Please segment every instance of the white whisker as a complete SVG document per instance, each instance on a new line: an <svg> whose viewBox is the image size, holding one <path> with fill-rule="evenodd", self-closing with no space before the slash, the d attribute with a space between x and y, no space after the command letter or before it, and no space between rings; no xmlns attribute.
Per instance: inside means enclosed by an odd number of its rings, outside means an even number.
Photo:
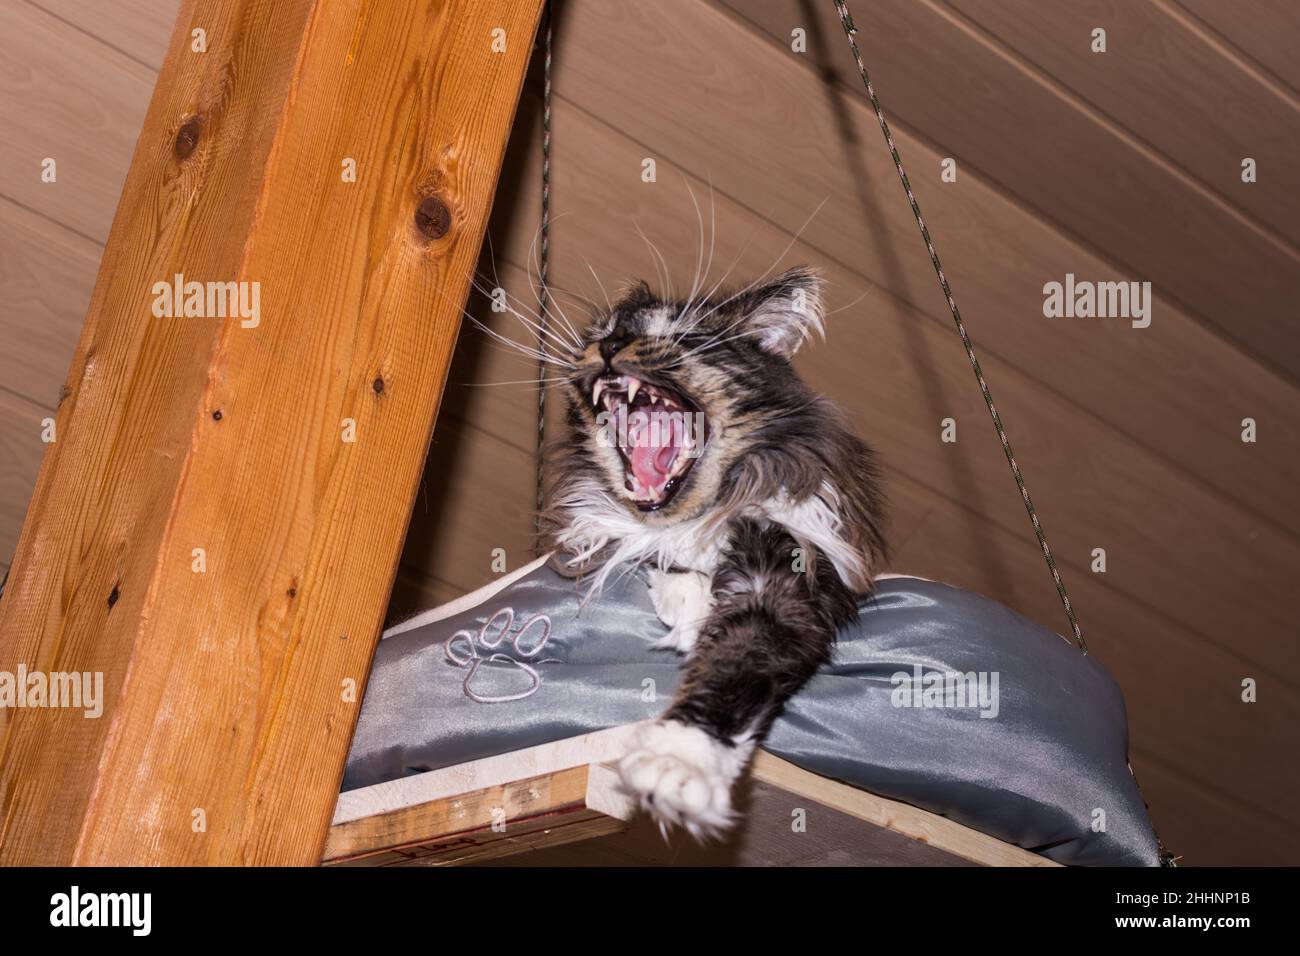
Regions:
<svg viewBox="0 0 1300 956"><path fill-rule="evenodd" d="M544 356L536 349L518 342L500 334L486 325L462 306L456 305L463 317L482 330L494 339L511 349L537 359L543 359L563 368L573 370L577 368L577 364L550 355ZM434 292L450 304L456 304L440 289L434 286Z"/></svg>
<svg viewBox="0 0 1300 956"><path fill-rule="evenodd" d="M707 342L685 352L673 361L661 367L665 369L675 368L691 357L714 350L729 342L749 337L760 337L765 330L759 329L747 329L728 337L719 339L720 332ZM733 328L741 323L739 319L728 328Z"/></svg>
<svg viewBox="0 0 1300 956"><path fill-rule="evenodd" d="M703 298L704 303L709 302L726 281L752 245L757 236L760 224L756 223L743 245L723 274ZM699 313L687 316L686 325L683 335L697 327L703 316Z"/></svg>
<svg viewBox="0 0 1300 956"><path fill-rule="evenodd" d="M577 368L576 364L564 360L550 353L543 353L537 349L500 334L473 316L466 313L466 317L477 327L488 335L495 341L521 354L539 361L543 361L559 367L572 370Z"/></svg>
<svg viewBox="0 0 1300 956"><path fill-rule="evenodd" d="M581 337L560 304L554 300L553 294L545 304L541 292L540 259L538 248L542 227L540 222L530 243L525 265L525 272L529 287L539 309L545 308L545 319L556 319L555 323L574 340L564 346L566 351L575 346L580 351L582 347ZM537 320L536 330L539 334L539 349L545 346L540 334L549 330L544 328L543 316L530 308L529 310ZM552 225L570 213L563 213L549 217L548 224ZM556 286L548 281L548 288L552 293ZM534 280L534 263L537 267L537 281Z"/></svg>
<svg viewBox="0 0 1300 956"><path fill-rule="evenodd" d="M613 312L613 307L608 294L604 286L589 260L584 257L584 262L600 290L605 300L608 312Z"/></svg>
<svg viewBox="0 0 1300 956"><path fill-rule="evenodd" d="M472 288L489 299L495 299L494 293L496 289L500 289L506 296L508 301L512 297L500 279L496 266L495 254L491 236L489 232L486 236L488 246L489 260L492 272L493 289L487 289L480 281L476 275L471 278ZM573 344L563 342L565 352L572 352L575 345L580 352L582 347L581 338L566 320L564 324L573 338ZM521 307L528 308L523 302L516 297L513 297ZM535 319L540 323L540 315L530 309ZM522 320L522 316L517 311L515 315Z"/></svg>
<svg viewBox="0 0 1300 956"><path fill-rule="evenodd" d="M864 290L861 294L848 303L835 309L826 311L824 314L828 316L847 310L855 306L869 295L871 291L869 288Z"/></svg>
<svg viewBox="0 0 1300 956"><path fill-rule="evenodd" d="M511 386L531 386L534 391L540 382L547 387L551 387L555 385L562 385L570 383L571 379L567 377L551 377L541 379L505 380L486 382L466 382L454 383L459 387L490 387L506 385Z"/></svg>
<svg viewBox="0 0 1300 956"><path fill-rule="evenodd" d="M736 292L720 301L701 317L701 321L714 313L720 308L756 287L770 276L772 272L785 257L829 199L828 195L818 205L802 224L770 266L756 279L743 289Z"/></svg>
<svg viewBox="0 0 1300 956"><path fill-rule="evenodd" d="M494 293L499 289L504 295L506 310L522 324L536 332L539 338L544 334L561 348L567 354L573 354L581 349L581 342L576 336L571 340L567 340L552 328L546 328L542 326L539 315L524 303L511 295L504 287L498 286L493 290L487 289L474 280L474 290L494 301L499 301ZM527 309L532 315L525 315L519 308Z"/></svg>
<svg viewBox="0 0 1300 956"><path fill-rule="evenodd" d="M671 297L670 273L666 261L655 245L648 237L634 218L634 226L638 234L649 249L655 267L657 279L660 283L660 292L662 297L667 298Z"/></svg>
<svg viewBox="0 0 1300 956"><path fill-rule="evenodd" d="M686 298L682 311L686 311L698 292L704 256L704 231L702 211L688 179L683 172L682 178L696 212L698 237L697 248L697 259L695 273L690 290Z"/></svg>

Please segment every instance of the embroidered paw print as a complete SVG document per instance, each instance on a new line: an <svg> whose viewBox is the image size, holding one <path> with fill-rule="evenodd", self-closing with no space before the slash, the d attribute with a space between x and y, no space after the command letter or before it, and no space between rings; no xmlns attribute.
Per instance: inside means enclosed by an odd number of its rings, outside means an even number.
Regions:
<svg viewBox="0 0 1300 956"><path fill-rule="evenodd" d="M512 607L503 607L492 614L476 632L466 629L457 630L444 644L445 657L455 666L469 669L462 686L465 695L478 703L500 703L524 699L533 695L540 688L541 675L528 661L537 657L548 644L552 625L548 614L538 613L527 619L513 635L510 644L516 657L497 650L514 628L515 614ZM513 665L528 675L532 684L527 690L512 694L489 696L477 693L471 686L478 669L485 662L507 663ZM524 637L534 630L538 632L530 638L534 642L530 647ZM488 656L480 656L480 650L491 652Z"/></svg>

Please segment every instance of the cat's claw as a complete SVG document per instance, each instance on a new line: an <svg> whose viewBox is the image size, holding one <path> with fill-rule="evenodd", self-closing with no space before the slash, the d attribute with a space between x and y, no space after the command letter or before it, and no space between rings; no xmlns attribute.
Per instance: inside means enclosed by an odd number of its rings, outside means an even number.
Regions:
<svg viewBox="0 0 1300 956"><path fill-rule="evenodd" d="M731 804L731 789L748 756L748 749L723 744L697 728L670 720L646 725L638 734L631 749L619 762L619 771L624 787L641 808L652 815L666 837L668 827L679 825L699 841L718 837L733 825L735 817Z"/></svg>

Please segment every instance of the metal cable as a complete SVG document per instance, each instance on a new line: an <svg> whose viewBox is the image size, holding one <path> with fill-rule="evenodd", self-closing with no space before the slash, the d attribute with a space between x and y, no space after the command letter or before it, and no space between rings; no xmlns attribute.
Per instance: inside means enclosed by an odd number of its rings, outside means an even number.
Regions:
<svg viewBox="0 0 1300 956"><path fill-rule="evenodd" d="M835 5L855 60L920 231L961 339L1028 514L1035 534L1063 605L1077 646L1086 654L1087 646L1063 581L1047 541L1045 533L1027 490L1025 481L1015 458L1007 435L949 285L900 158L856 41L856 29L844 0L834 0Z"/></svg>
<svg viewBox="0 0 1300 956"><path fill-rule="evenodd" d="M550 194L550 179L552 28L552 10L548 2L545 17L543 77L542 144L542 177L539 270L539 312L538 349L541 354L538 361L538 407L536 481L536 547L539 553L542 547L542 514L544 503L544 456L546 409L546 372L548 303Z"/></svg>
<svg viewBox="0 0 1300 956"><path fill-rule="evenodd" d="M863 82L901 180L917 224L935 270L968 358L971 364L1005 454L1066 613L1077 644L1083 653L1087 655L1087 647L1064 584L1047 542L1046 536L1027 491L1025 483L974 350L915 197L856 41L856 29L845 0L833 0ZM1156 841L1158 858L1161 866L1177 866L1177 857L1165 847L1153 825L1152 832ZM1130 764L1129 770L1140 795L1140 786Z"/></svg>

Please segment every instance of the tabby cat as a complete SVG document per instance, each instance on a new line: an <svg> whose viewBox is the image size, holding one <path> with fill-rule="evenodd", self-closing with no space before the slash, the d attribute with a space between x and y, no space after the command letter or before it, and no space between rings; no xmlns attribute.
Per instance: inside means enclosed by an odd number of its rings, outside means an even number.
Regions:
<svg viewBox="0 0 1300 956"><path fill-rule="evenodd" d="M564 360L568 434L552 453L553 493L545 516L552 543L569 568L591 571L596 589L615 568L646 567L656 613L670 629L661 643L685 656L683 681L670 707L640 735L619 767L624 786L662 826L679 825L701 840L733 825L732 788L784 704L830 656L837 628L854 616L885 556L883 502L873 452L848 429L839 411L801 381L790 361L803 343L824 332L821 280L812 270L798 268L735 292L679 301L664 300L640 282L599 315Z"/></svg>

